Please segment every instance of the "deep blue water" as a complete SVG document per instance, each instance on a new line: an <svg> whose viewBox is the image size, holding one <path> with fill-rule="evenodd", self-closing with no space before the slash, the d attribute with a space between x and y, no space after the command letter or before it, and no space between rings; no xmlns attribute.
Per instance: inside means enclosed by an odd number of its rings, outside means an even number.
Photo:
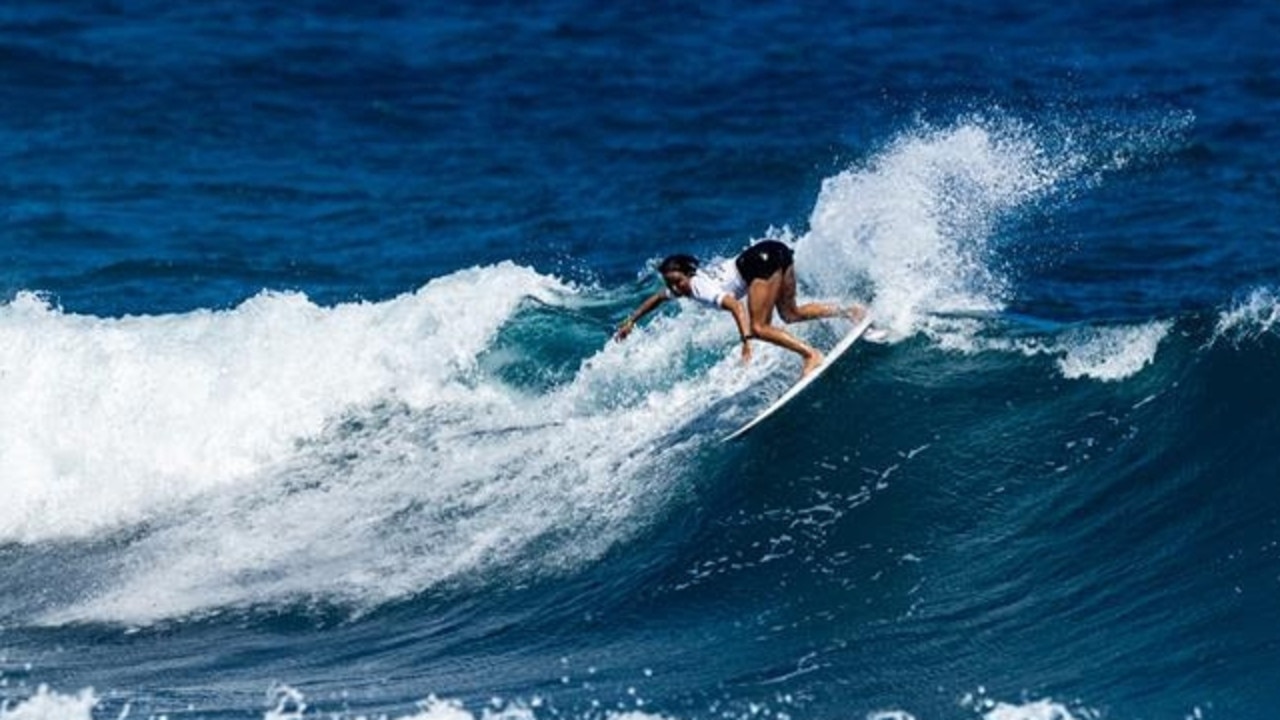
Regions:
<svg viewBox="0 0 1280 720"><path fill-rule="evenodd" d="M0 718L456 718L1103 719L1273 718L1280 703L1280 457L1279 453L1280 177L1280 7L1268 2L635 4L631 6L224 1L202 3L7 2L0 25ZM608 341L613 327L656 286L652 261L677 250L721 259L766 236L794 244L803 297L869 303L889 341L862 344L787 410L737 444L719 441L795 377L795 358L763 346L743 368L729 317L690 306L663 309L623 344ZM818 345L833 343L840 320L794 328Z"/></svg>

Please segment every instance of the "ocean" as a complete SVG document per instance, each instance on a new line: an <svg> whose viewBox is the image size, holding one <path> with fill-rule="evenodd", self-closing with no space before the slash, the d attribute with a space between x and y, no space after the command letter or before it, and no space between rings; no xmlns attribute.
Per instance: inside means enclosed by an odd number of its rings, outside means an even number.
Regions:
<svg viewBox="0 0 1280 720"><path fill-rule="evenodd" d="M274 720L1265 720L1280 715L1280 306L1280 4L1258 1L598 3L66 0L10 0L0 7L0 711L4 720L251 719ZM613 329L660 284L653 264L672 252L718 262L767 237L794 246L800 299L869 305L884 339L859 343L802 396L741 441L721 442L798 376L797 356L760 343L744 366L730 316L686 303L667 303L620 343ZM790 326L812 344L829 348L849 324L837 318Z"/></svg>

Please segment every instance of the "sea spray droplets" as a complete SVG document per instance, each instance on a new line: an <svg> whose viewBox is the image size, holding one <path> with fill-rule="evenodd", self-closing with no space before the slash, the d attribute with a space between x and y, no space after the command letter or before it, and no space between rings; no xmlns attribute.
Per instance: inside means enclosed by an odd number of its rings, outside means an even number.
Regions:
<svg viewBox="0 0 1280 720"><path fill-rule="evenodd" d="M486 706L473 713L462 701L432 694L417 703L417 710L411 714L360 715L356 716L316 711L308 713L308 707L302 693L286 685L274 686L269 702L274 706L263 715L263 720L306 720L310 718L351 718L355 720L535 720L539 717L565 717L550 708L546 708L543 700L536 698L529 702L504 700L495 696ZM669 720L666 716L647 713L637 710L617 710L592 715L607 720ZM32 716L41 719L47 716Z"/></svg>
<svg viewBox="0 0 1280 720"><path fill-rule="evenodd" d="M1052 157L1036 144L1029 129L1015 122L994 123L971 118L948 129L916 131L898 139L863 168L849 170L825 181L810 220L810 231L798 244L799 261L819 294L841 297L858 293L858 280L871 283L878 323L901 335L913 332L924 313L940 310L990 310L1000 308L1009 289L993 258L993 229L1014 210L1041 196L1079 165L1073 156Z"/></svg>
<svg viewBox="0 0 1280 720"><path fill-rule="evenodd" d="M1106 328L1085 328L1068 333L1060 342L1064 355L1057 364L1065 378L1072 379L1085 377L1106 381L1122 380L1135 374L1153 362L1160 343L1172 328L1172 322L1150 322L1142 325Z"/></svg>
<svg viewBox="0 0 1280 720"><path fill-rule="evenodd" d="M1280 325L1280 294L1272 287L1260 287L1252 290L1242 299L1220 314L1215 327L1211 344L1221 339L1237 345L1243 342L1274 332Z"/></svg>

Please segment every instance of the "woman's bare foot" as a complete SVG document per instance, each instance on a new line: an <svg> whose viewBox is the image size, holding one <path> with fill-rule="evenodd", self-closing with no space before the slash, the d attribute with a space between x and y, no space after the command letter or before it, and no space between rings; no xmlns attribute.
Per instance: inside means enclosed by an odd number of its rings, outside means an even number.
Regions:
<svg viewBox="0 0 1280 720"><path fill-rule="evenodd" d="M821 365L824 359L823 355L815 351L813 354L804 356L804 365L801 376L802 378L814 371Z"/></svg>
<svg viewBox="0 0 1280 720"><path fill-rule="evenodd" d="M863 321L867 316L869 311L865 305L859 304L855 304L846 309L845 314L855 325Z"/></svg>

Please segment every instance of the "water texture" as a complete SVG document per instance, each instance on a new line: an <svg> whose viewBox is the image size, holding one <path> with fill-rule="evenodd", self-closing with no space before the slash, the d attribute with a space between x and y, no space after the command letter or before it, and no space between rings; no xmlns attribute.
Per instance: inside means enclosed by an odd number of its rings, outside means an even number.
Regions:
<svg viewBox="0 0 1280 720"><path fill-rule="evenodd" d="M0 718L394 718L398 720L694 719L1039 720L1270 719L1280 705L1280 453L1280 323L1279 8L1269 3L812 3L601 6L560 0L535 5L290 2L17 1L0 13ZM885 340L860 344L798 400L739 443L720 440L780 393L800 369L797 357L763 344L743 367L728 315L670 303L619 344L611 331L658 283L652 263L673 251L721 260L766 237L794 246L802 297L869 304ZM837 319L793 328L818 346L831 345L846 325Z"/></svg>

